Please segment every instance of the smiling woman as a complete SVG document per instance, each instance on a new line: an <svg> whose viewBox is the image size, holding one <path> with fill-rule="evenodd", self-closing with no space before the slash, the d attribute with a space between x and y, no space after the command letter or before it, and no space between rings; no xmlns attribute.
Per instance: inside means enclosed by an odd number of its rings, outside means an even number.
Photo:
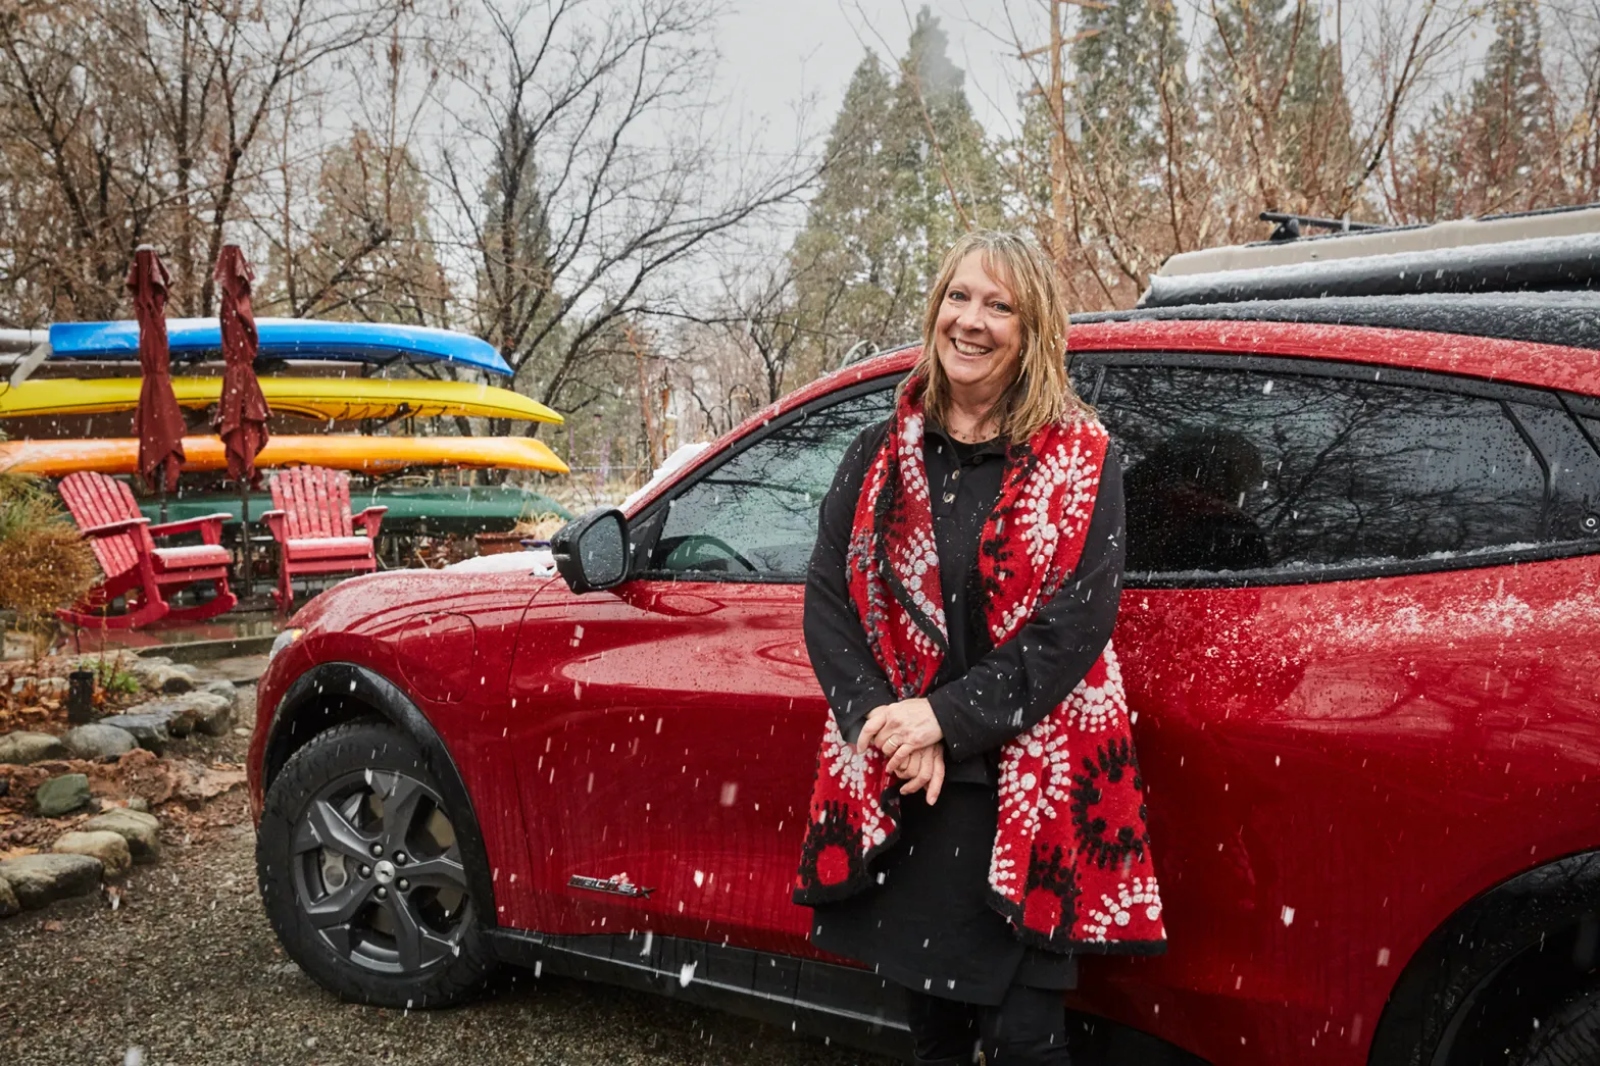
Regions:
<svg viewBox="0 0 1600 1066"><path fill-rule="evenodd" d="M900 389L891 419L862 433L846 453L824 502L807 580L805 630L808 652L830 706L794 899L815 909L812 941L823 949L859 960L905 988L908 1018L920 1063L967 1063L980 1042L990 1062L1023 1065L1068 1063L1061 992L1077 985L1077 953L1158 954L1166 944L1120 672L1110 645L1124 560L1121 477L1103 427L1070 387L1063 360L1067 317L1052 264L1035 246L1007 233L974 233L950 250L926 305L923 353Z"/></svg>

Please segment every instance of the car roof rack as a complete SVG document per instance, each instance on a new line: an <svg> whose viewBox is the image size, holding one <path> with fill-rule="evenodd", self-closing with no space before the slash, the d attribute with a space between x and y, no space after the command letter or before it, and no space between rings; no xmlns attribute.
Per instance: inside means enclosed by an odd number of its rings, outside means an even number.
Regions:
<svg viewBox="0 0 1600 1066"><path fill-rule="evenodd" d="M1319 228L1342 233L1389 229L1393 228L1377 223L1354 222L1346 214L1341 220L1308 215L1268 211L1262 211L1258 217L1261 221L1277 223L1268 240L1269 244L1301 239L1303 228Z"/></svg>
<svg viewBox="0 0 1600 1066"><path fill-rule="evenodd" d="M1380 227L1352 222L1350 230L1185 253L1171 257L1152 280L1138 306L1155 307L1328 296L1394 295L1416 293L1573 290L1593 288L1600 277L1600 205L1591 205L1459 220L1423 226ZM1266 212L1263 217L1280 224L1345 224L1340 220Z"/></svg>

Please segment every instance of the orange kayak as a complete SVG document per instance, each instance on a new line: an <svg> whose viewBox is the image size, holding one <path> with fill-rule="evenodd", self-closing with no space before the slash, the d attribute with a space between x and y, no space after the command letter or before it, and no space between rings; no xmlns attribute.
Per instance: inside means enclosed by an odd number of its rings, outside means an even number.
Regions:
<svg viewBox="0 0 1600 1066"><path fill-rule="evenodd" d="M382 436L331 435L274 435L256 460L259 467L310 465L372 473L387 473L410 467L534 470L565 475L570 470L543 441L525 437ZM0 442L0 471L58 477L84 469L112 475L137 473L138 441L134 438L37 440ZM183 437L185 457L183 472L225 471L227 464L223 441L215 436Z"/></svg>

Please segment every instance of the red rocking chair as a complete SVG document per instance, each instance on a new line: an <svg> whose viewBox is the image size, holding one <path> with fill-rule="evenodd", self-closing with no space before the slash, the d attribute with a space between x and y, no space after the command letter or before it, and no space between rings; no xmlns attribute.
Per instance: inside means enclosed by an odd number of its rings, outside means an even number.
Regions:
<svg viewBox="0 0 1600 1066"><path fill-rule="evenodd" d="M57 612L59 618L76 625L95 628L138 628L162 619L193 621L209 618L232 609L238 603L228 584L229 552L220 545L223 521L231 516L225 513L152 526L141 514L129 485L99 473L77 472L62 479L58 491L84 537L89 539L105 579L88 592L80 603ZM213 582L215 596L190 608L172 609L164 591L201 581ZM158 548L154 538L199 531L204 542L198 546ZM119 596L126 597L126 613L112 615L107 610Z"/></svg>
<svg viewBox="0 0 1600 1066"><path fill-rule="evenodd" d="M275 509L261 516L279 546L280 562L278 588L273 594L279 610L288 613L293 603L292 577L300 575L374 572L377 567L375 545L386 506L371 506L352 518L347 473L314 466L303 466L284 469L273 476L270 485Z"/></svg>

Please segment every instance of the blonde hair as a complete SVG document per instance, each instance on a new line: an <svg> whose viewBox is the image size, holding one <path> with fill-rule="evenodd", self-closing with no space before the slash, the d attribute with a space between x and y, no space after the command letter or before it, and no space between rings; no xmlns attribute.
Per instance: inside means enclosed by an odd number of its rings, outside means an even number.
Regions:
<svg viewBox="0 0 1600 1066"><path fill-rule="evenodd" d="M1066 373L1067 309L1055 266L1039 247L1015 234L991 230L966 233L947 251L926 301L923 332L923 350L907 381L921 378L925 383L922 400L928 417L946 427L950 404L950 385L936 354L935 337L939 312L954 274L962 260L972 252L982 252L985 271L1009 286L1022 332L1019 376L996 402L992 411L1002 434L1013 442L1025 442L1044 426L1073 416L1094 417L1094 410L1077 395Z"/></svg>

